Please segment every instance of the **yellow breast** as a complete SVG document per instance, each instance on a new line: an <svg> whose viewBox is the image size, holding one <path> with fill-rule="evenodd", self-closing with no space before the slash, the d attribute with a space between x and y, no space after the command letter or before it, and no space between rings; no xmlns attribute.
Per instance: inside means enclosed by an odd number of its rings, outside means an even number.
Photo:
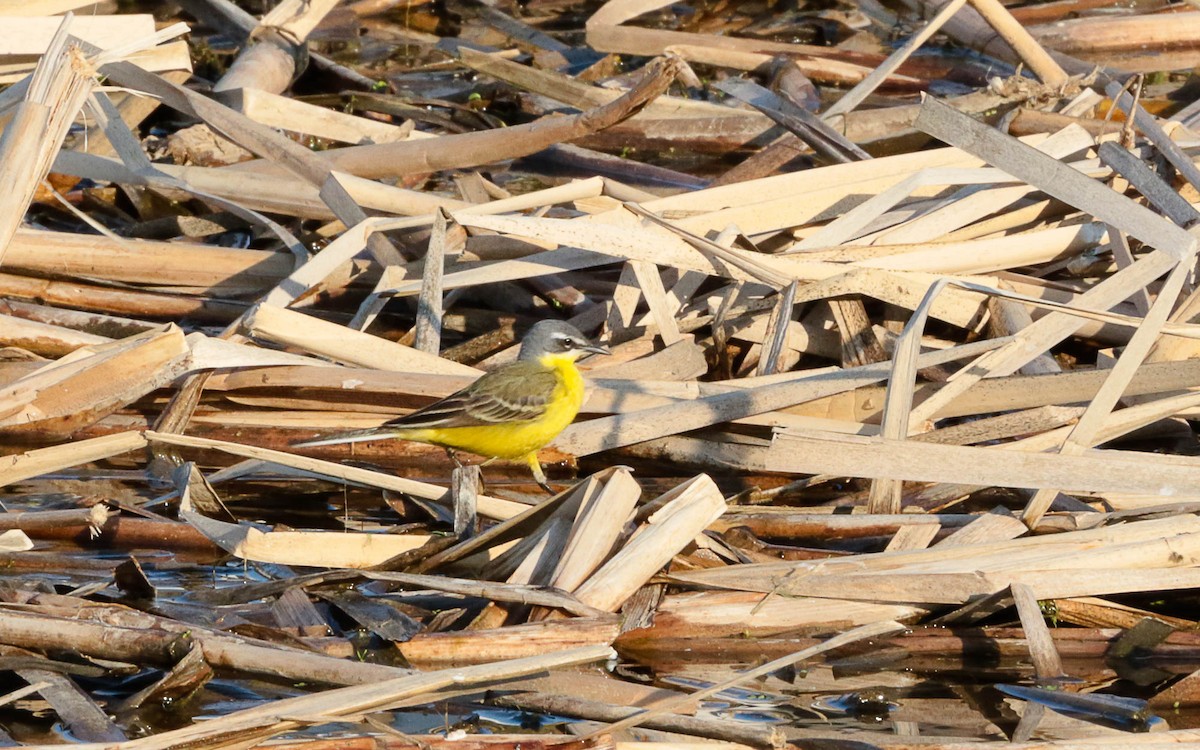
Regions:
<svg viewBox="0 0 1200 750"><path fill-rule="evenodd" d="M585 389L583 379L575 365L573 357L548 355L541 358L540 363L555 371L558 381L554 397L550 400L544 419L552 433L542 445L547 444L564 429L573 422L583 403Z"/></svg>
<svg viewBox="0 0 1200 750"><path fill-rule="evenodd" d="M557 384L541 418L527 422L451 428L434 428L416 431L403 437L430 442L479 455L509 459L520 459L546 446L576 418L585 396L583 380L572 359L562 356L546 355L538 362L555 373Z"/></svg>

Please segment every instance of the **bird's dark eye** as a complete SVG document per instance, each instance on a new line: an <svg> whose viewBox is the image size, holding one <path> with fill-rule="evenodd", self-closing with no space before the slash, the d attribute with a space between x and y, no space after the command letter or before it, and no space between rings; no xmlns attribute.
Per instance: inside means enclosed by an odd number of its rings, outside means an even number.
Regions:
<svg viewBox="0 0 1200 750"><path fill-rule="evenodd" d="M569 351L575 348L576 344L574 340L568 337L569 338L563 338L560 343L561 346L564 351Z"/></svg>

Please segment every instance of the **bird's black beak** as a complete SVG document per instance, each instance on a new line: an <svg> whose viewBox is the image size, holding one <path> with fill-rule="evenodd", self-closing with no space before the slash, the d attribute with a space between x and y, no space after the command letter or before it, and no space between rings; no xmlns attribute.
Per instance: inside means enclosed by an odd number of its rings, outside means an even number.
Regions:
<svg viewBox="0 0 1200 750"><path fill-rule="evenodd" d="M611 351L603 346L595 344L587 344L589 345L578 347L583 351L595 354L607 355L611 355Z"/></svg>

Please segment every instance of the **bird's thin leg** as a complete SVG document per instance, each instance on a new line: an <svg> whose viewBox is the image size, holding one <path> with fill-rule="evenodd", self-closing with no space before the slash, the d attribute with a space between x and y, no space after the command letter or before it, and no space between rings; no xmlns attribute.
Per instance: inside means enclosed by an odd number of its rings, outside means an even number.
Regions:
<svg viewBox="0 0 1200 750"><path fill-rule="evenodd" d="M464 469L464 465L458 458L456 453L452 448L443 446L448 456L456 466L456 471L460 472ZM482 493L486 492L486 485L482 473L479 473L478 490ZM485 467L490 460L480 465Z"/></svg>
<svg viewBox="0 0 1200 750"><path fill-rule="evenodd" d="M535 480L540 487L547 492L552 495L556 494L554 490L548 485L546 477L537 458L536 451L528 455L526 459Z"/></svg>

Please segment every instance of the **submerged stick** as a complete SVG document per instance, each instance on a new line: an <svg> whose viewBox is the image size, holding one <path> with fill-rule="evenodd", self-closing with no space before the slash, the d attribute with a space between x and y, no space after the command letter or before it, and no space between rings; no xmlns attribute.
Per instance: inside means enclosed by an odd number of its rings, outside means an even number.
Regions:
<svg viewBox="0 0 1200 750"><path fill-rule="evenodd" d="M650 719L689 705L743 683L806 660L818 655L862 640L869 639L904 630L904 626L894 621L888 620L862 626L837 635L822 643L772 661L742 673L733 678L681 697L662 702L653 707L589 733L585 738L592 738L637 726Z"/></svg>

